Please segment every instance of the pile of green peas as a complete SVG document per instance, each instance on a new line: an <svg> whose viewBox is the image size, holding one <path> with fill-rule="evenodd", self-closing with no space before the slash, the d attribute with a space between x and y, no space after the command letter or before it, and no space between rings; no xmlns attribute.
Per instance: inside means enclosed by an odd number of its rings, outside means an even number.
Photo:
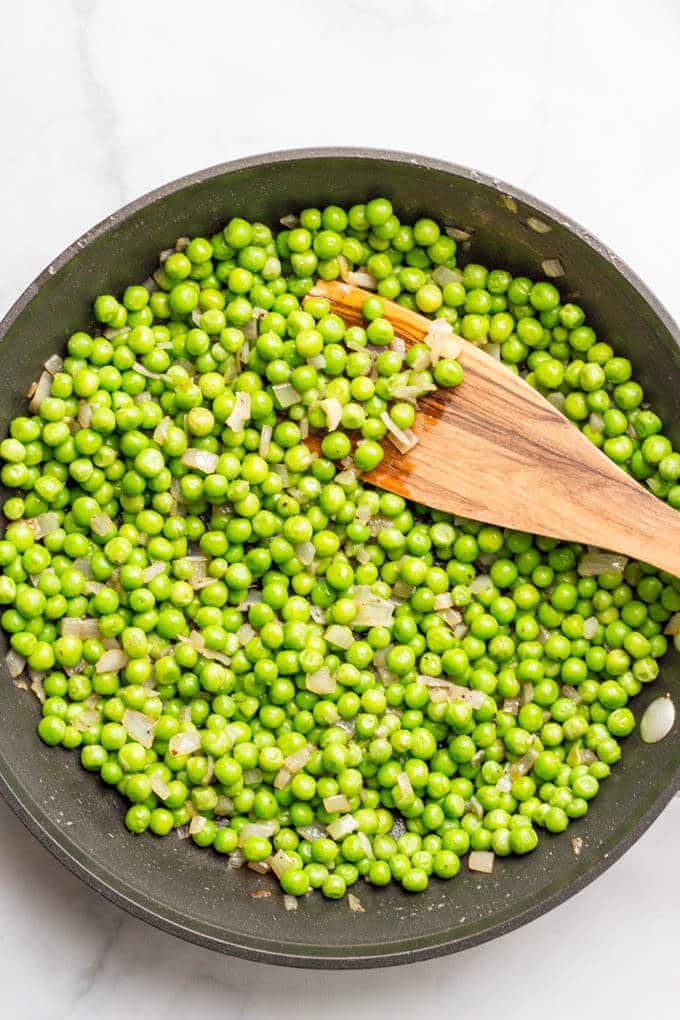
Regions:
<svg viewBox="0 0 680 1020"><path fill-rule="evenodd" d="M102 331L76 332L36 414L15 418L0 448L6 529L0 544L0 623L44 695L38 732L45 744L79 750L81 764L127 799L127 829L162 836L189 828L194 843L261 868L277 856L281 889L296 897L316 888L333 900L362 878L377 887L396 882L412 893L456 874L469 850L524 854L536 848L539 830L558 834L585 814L635 726L631 700L658 675L666 621L680 609L680 582L644 564L614 560L602 574L589 576L582 546L457 519L375 489L337 463L351 452L346 431L361 433L354 460L363 471L373 467L382 412L407 429L411 412L390 401L389 379L412 369L394 350L380 304L381 297L447 320L471 342L499 344L501 359L547 396L611 458L674 507L680 507L680 462L625 359L595 335L578 305L562 303L556 286L456 261L456 243L429 218L402 225L386 198L349 208L303 209L297 226L280 231L236 217L214 236L179 243L147 284L97 298L93 309ZM368 326L347 328L319 298L304 299L315 280L338 277L342 259L374 277L378 293L365 310ZM342 430L325 437L320 457L305 444L300 425L325 428L318 403L330 394L343 405ZM482 692L477 702L433 699L437 680ZM385 605L384 618L370 626L359 623L365 589ZM239 391L250 394L250 418L238 432L227 425ZM190 449L218 456L214 472L187 467L182 456ZM130 713L141 714L152 729L149 747L129 732ZM459 369L446 365L420 382L456 386ZM114 672L96 668L110 648L122 649L126 663ZM370 349L380 347L373 392L362 388ZM288 383L301 399L282 409L272 387ZM317 694L307 685L321 669L333 678L328 693ZM180 733L197 737L191 754L175 752ZM286 762L306 749L306 764L285 778ZM334 839L326 830L350 815L348 834ZM73 619L95 621L91 635L73 633ZM439 265L455 274L442 288L432 277ZM328 811L324 801L345 797L343 812ZM270 835L241 834L251 824L266 825ZM434 601L449 595L448 621ZM324 372L309 368L323 353ZM257 308L256 336L246 341ZM196 585L197 561L206 575Z"/></svg>

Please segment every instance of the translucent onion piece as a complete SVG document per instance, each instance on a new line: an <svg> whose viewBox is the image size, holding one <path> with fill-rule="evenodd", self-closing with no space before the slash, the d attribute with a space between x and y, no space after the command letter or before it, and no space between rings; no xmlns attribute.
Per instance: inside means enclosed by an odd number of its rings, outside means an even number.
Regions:
<svg viewBox="0 0 680 1020"><path fill-rule="evenodd" d="M471 232L452 225L445 225L445 232L448 236L457 241L464 241L469 240L471 236Z"/></svg>
<svg viewBox="0 0 680 1020"><path fill-rule="evenodd" d="M155 720L137 711L126 709L123 714L122 719L122 724L129 736L146 748L151 748L153 743L155 724Z"/></svg>
<svg viewBox="0 0 680 1020"><path fill-rule="evenodd" d="M677 612L671 616L664 629L664 634L673 635L680 633L680 612ZM584 629L584 636L585 634L585 627Z"/></svg>
<svg viewBox="0 0 680 1020"><path fill-rule="evenodd" d="M517 715L521 706L520 698L506 698L503 703L503 711L509 714Z"/></svg>
<svg viewBox="0 0 680 1020"><path fill-rule="evenodd" d="M164 416L154 430L153 437L155 443L162 445L166 440L169 428L172 426L173 422L169 416Z"/></svg>
<svg viewBox="0 0 680 1020"><path fill-rule="evenodd" d="M241 431L251 416L251 397L249 393L241 391L236 392L236 402L234 408L226 422L226 425L235 432Z"/></svg>
<svg viewBox="0 0 680 1020"><path fill-rule="evenodd" d="M535 748L530 748L518 761L510 765L509 770L509 775L513 781L518 778L527 774L531 771L539 753Z"/></svg>
<svg viewBox="0 0 680 1020"><path fill-rule="evenodd" d="M341 817L327 826L327 833L334 840L338 841L357 829L359 824L352 814L346 814Z"/></svg>
<svg viewBox="0 0 680 1020"><path fill-rule="evenodd" d="M272 386L272 390L279 405L283 409L287 408L301 402L301 397L297 390L289 383L283 383Z"/></svg>
<svg viewBox="0 0 680 1020"><path fill-rule="evenodd" d="M656 699L648 706L643 715L640 724L640 734L643 741L649 744L657 743L665 738L672 730L675 720L675 705L667 694Z"/></svg>
<svg viewBox="0 0 680 1020"><path fill-rule="evenodd" d="M543 271L548 278L557 278L563 276L565 272L564 267L559 259L555 258L550 259L544 259L541 264Z"/></svg>
<svg viewBox="0 0 680 1020"><path fill-rule="evenodd" d="M63 367L63 358L57 353L50 355L44 364L44 369L53 375L54 375L62 371Z"/></svg>
<svg viewBox="0 0 680 1020"><path fill-rule="evenodd" d="M296 214L290 213L281 217L279 221L281 225L288 229L294 229L300 226L300 219Z"/></svg>
<svg viewBox="0 0 680 1020"><path fill-rule="evenodd" d="M552 227L538 218L533 216L529 216L526 221L528 226L535 232L539 234L545 234L551 231Z"/></svg>
<svg viewBox="0 0 680 1020"><path fill-rule="evenodd" d="M253 627L249 624L245 623L236 631L236 636L240 644L243 645L247 644L257 633Z"/></svg>
<svg viewBox="0 0 680 1020"><path fill-rule="evenodd" d="M275 820L258 823L248 823L244 825L239 834L239 846L242 846L245 840L249 837L255 837L268 839L278 830L278 823Z"/></svg>
<svg viewBox="0 0 680 1020"><path fill-rule="evenodd" d="M457 359L462 348L462 340L456 336L450 324L443 319L434 321L433 326L423 339L430 349L431 360L434 365L442 358Z"/></svg>
<svg viewBox="0 0 680 1020"><path fill-rule="evenodd" d="M341 485L352 485L356 480L357 476L355 471L351 468L344 464L346 460L349 465L353 462L351 457L345 458L340 462L347 468L335 476L334 483Z"/></svg>
<svg viewBox="0 0 680 1020"><path fill-rule="evenodd" d="M172 757L176 757L191 754L201 748L201 738L198 730L191 730L177 733L171 737L168 746L169 753Z"/></svg>
<svg viewBox="0 0 680 1020"><path fill-rule="evenodd" d="M298 558L305 566L309 566L314 560L316 554L314 546L311 541L305 541L295 545L295 553Z"/></svg>
<svg viewBox="0 0 680 1020"><path fill-rule="evenodd" d="M32 384L27 394L30 398L28 406L28 409L31 414L37 414L43 400L50 396L52 381L52 375L47 371L43 371L37 383Z"/></svg>
<svg viewBox="0 0 680 1020"><path fill-rule="evenodd" d="M351 630L348 626L333 624L326 629L325 638L327 642L338 648L347 649L353 644L354 638Z"/></svg>
<svg viewBox="0 0 680 1020"><path fill-rule="evenodd" d="M115 528L115 524L109 515L104 513L96 513L91 517L90 524L91 529L96 535L103 536L111 532L111 530Z"/></svg>
<svg viewBox="0 0 680 1020"><path fill-rule="evenodd" d="M436 595L433 601L433 607L435 611L452 608L453 602L451 592L444 592Z"/></svg>
<svg viewBox="0 0 680 1020"><path fill-rule="evenodd" d="M205 826L208 820L205 816L198 814L193 817L189 826L189 831L191 835L201 832Z"/></svg>
<svg viewBox="0 0 680 1020"><path fill-rule="evenodd" d="M548 394L547 399L553 406L560 411L564 410L563 409L566 398L565 394L559 392L556 392Z"/></svg>
<svg viewBox="0 0 680 1020"><path fill-rule="evenodd" d="M271 869L279 879L287 871L296 866L296 861L283 850L279 850L271 857Z"/></svg>
<svg viewBox="0 0 680 1020"><path fill-rule="evenodd" d="M217 454L204 450L192 448L188 448L181 456L181 464L194 470L199 470L206 474L211 474L215 472L219 458Z"/></svg>
<svg viewBox="0 0 680 1020"><path fill-rule="evenodd" d="M347 281L350 285L374 291L377 290L377 281L370 273L363 271L355 271L347 273Z"/></svg>
<svg viewBox="0 0 680 1020"><path fill-rule="evenodd" d="M166 564L164 561L156 561L143 569L143 582L146 584L155 577L165 572Z"/></svg>
<svg viewBox="0 0 680 1020"><path fill-rule="evenodd" d="M282 766L292 774L295 774L303 769L310 759L316 748L311 744L307 744L305 747L284 758Z"/></svg>
<svg viewBox="0 0 680 1020"><path fill-rule="evenodd" d="M622 573L624 570L628 561L627 557L621 555L616 553L597 550L593 550L585 554L578 563L577 569L579 576L585 577L590 576L597 576L603 573Z"/></svg>
<svg viewBox="0 0 680 1020"><path fill-rule="evenodd" d="M296 897L290 894L284 894L283 898L284 908L287 912L292 912L297 911L298 907L298 902Z"/></svg>
<svg viewBox="0 0 680 1020"><path fill-rule="evenodd" d="M327 428L331 431L336 429L340 423L342 416L342 404L336 398L330 397L320 401L320 406L324 412L326 419Z"/></svg>
<svg viewBox="0 0 680 1020"><path fill-rule="evenodd" d="M82 732L90 727L98 724L101 720L101 713L95 709L90 707L86 707L73 719L73 724L75 728Z"/></svg>
<svg viewBox="0 0 680 1020"><path fill-rule="evenodd" d="M469 870L481 873L490 874L493 872L495 858L495 854L491 851L473 851L469 854L468 863Z"/></svg>
<svg viewBox="0 0 680 1020"><path fill-rule="evenodd" d="M501 361L501 345L496 343L489 343L484 348L485 353L492 357L496 360Z"/></svg>
<svg viewBox="0 0 680 1020"><path fill-rule="evenodd" d="M512 781L510 777L508 772L504 772L499 778L496 784L497 789L501 790L503 792L510 792L512 785Z"/></svg>
<svg viewBox="0 0 680 1020"><path fill-rule="evenodd" d="M571 843L574 856L579 857L582 851L583 846L584 842L582 837L576 836L571 838Z"/></svg>
<svg viewBox="0 0 680 1020"><path fill-rule="evenodd" d="M413 357L411 367L414 372L421 372L430 368L432 361L429 348L418 350Z"/></svg>
<svg viewBox="0 0 680 1020"><path fill-rule="evenodd" d="M374 853L372 847L371 842L366 833L360 831L357 834L357 839L362 845L364 852L364 856L369 859L374 859Z"/></svg>
<svg viewBox="0 0 680 1020"><path fill-rule="evenodd" d="M323 799L324 808L328 813L343 812L348 812L350 809L350 802L344 794L336 794Z"/></svg>
<svg viewBox="0 0 680 1020"><path fill-rule="evenodd" d="M485 591L490 590L495 586L490 576L483 574L478 574L470 583L469 587L472 594L478 594Z"/></svg>
<svg viewBox="0 0 680 1020"><path fill-rule="evenodd" d="M400 772L396 778L396 784L402 797L411 797L414 793L412 785L408 776L405 772Z"/></svg>
<svg viewBox="0 0 680 1020"><path fill-rule="evenodd" d="M387 627L391 626L394 610L394 605L380 596L373 594L368 586L357 586L355 594L357 602L357 613L353 621L353 628L381 626Z"/></svg>
<svg viewBox="0 0 680 1020"><path fill-rule="evenodd" d="M599 622L595 616L591 616L584 621L583 628L583 637L590 640L597 634L599 627Z"/></svg>
<svg viewBox="0 0 680 1020"><path fill-rule="evenodd" d="M394 584L392 588L392 598L397 600L402 601L410 597L414 590L414 586L407 583L400 579L398 579Z"/></svg>
<svg viewBox="0 0 680 1020"><path fill-rule="evenodd" d="M461 686L439 678L434 678L419 674L415 679L429 688L431 700L460 701L466 702L476 709L480 708L486 700L486 696L483 692ZM433 692L445 692L445 696L432 698Z"/></svg>
<svg viewBox="0 0 680 1020"><path fill-rule="evenodd" d="M530 682L524 682L522 686L520 697L520 704L523 706L533 701L534 693L534 685Z"/></svg>
<svg viewBox="0 0 680 1020"><path fill-rule="evenodd" d="M189 825L183 825L176 828L175 831L178 839L183 840L188 839L190 834L189 829Z"/></svg>
<svg viewBox="0 0 680 1020"><path fill-rule="evenodd" d="M31 529L36 540L39 540L46 535L50 534L55 531L60 527L58 517L56 513L49 511L32 518L27 519L25 523L27 523Z"/></svg>
<svg viewBox="0 0 680 1020"><path fill-rule="evenodd" d="M305 683L306 689L314 693L321 695L331 694L335 692L337 685L335 678L330 673L329 669L325 665L311 674L307 674Z"/></svg>
<svg viewBox="0 0 680 1020"><path fill-rule="evenodd" d="M323 826L315 822L307 826L298 827L297 832L306 839L311 841L312 840L326 837L327 831Z"/></svg>
<svg viewBox="0 0 680 1020"><path fill-rule="evenodd" d="M21 675L25 669L27 660L12 648L10 648L5 660L8 671L11 678L15 679Z"/></svg>
<svg viewBox="0 0 680 1020"><path fill-rule="evenodd" d="M153 792L162 800L166 800L170 793L169 788L165 781L157 772L151 775L151 787Z"/></svg>
<svg viewBox="0 0 680 1020"><path fill-rule="evenodd" d="M286 787L292 778L292 773L287 769L283 767L279 769L274 778L273 785L275 789L282 789Z"/></svg>
<svg viewBox="0 0 680 1020"><path fill-rule="evenodd" d="M132 367L134 371L146 378L158 380L163 378L162 374L150 370L138 362L135 362Z"/></svg>
<svg viewBox="0 0 680 1020"><path fill-rule="evenodd" d="M214 814L222 817L230 816L236 813L235 807L232 799L224 795L218 795L217 802L214 809Z"/></svg>
<svg viewBox="0 0 680 1020"><path fill-rule="evenodd" d="M82 617L82 618L63 617L61 621L61 632L62 636L75 636L83 640L87 638L96 638L100 637L99 624L99 620L95 618Z"/></svg>
<svg viewBox="0 0 680 1020"><path fill-rule="evenodd" d="M574 686L565 684L560 689L561 696L580 704L582 700L581 696Z"/></svg>
<svg viewBox="0 0 680 1020"><path fill-rule="evenodd" d="M442 288L451 282L457 282L459 279L459 274L445 266L439 264L432 274L432 280Z"/></svg>
<svg viewBox="0 0 680 1020"><path fill-rule="evenodd" d="M77 417L77 423L82 428L89 428L92 417L92 406L85 400L80 400L79 403Z"/></svg>
<svg viewBox="0 0 680 1020"><path fill-rule="evenodd" d="M259 448L258 452L261 457L266 458L270 448L272 435L272 425L263 425L260 433Z"/></svg>
<svg viewBox="0 0 680 1020"><path fill-rule="evenodd" d="M592 432L599 433L603 431L604 427L604 421L602 415L592 411L589 418L589 426Z"/></svg>
<svg viewBox="0 0 680 1020"><path fill-rule="evenodd" d="M243 772L243 781L245 786L251 786L260 785L262 782L262 771L258 768L251 768L253 769L248 769Z"/></svg>
<svg viewBox="0 0 680 1020"><path fill-rule="evenodd" d="M247 865L248 869L258 874L267 874L270 870L270 864L266 861L250 861ZM259 895L270 895L270 890L259 890ZM254 896L258 895L258 890L250 895Z"/></svg>
<svg viewBox="0 0 680 1020"><path fill-rule="evenodd" d="M484 809L482 805L475 795L470 798L469 805L470 809L475 816L481 819L484 815Z"/></svg>
<svg viewBox="0 0 680 1020"><path fill-rule="evenodd" d="M357 913L364 913L365 909L362 904L358 897L352 893L348 893L348 903L350 911Z"/></svg>
<svg viewBox="0 0 680 1020"><path fill-rule="evenodd" d="M453 629L457 628L461 624L462 620L461 613L456 609L450 608L448 609L440 610L439 614L444 621Z"/></svg>
<svg viewBox="0 0 680 1020"><path fill-rule="evenodd" d="M123 649L110 649L105 651L95 665L95 670L97 673L110 672L118 673L127 665L129 658Z"/></svg>
<svg viewBox="0 0 680 1020"><path fill-rule="evenodd" d="M237 849L229 856L228 865L229 869L238 869L242 868L245 862L241 849Z"/></svg>
<svg viewBox="0 0 680 1020"><path fill-rule="evenodd" d="M31 680L30 689L42 705L45 701L47 697L44 687L43 682L45 673L31 669L29 672L29 676Z"/></svg>

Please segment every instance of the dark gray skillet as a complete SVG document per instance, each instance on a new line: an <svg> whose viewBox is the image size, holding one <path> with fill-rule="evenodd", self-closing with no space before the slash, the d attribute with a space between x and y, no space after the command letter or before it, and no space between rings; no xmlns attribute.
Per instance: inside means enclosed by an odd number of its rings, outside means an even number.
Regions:
<svg viewBox="0 0 680 1020"><path fill-rule="evenodd" d="M131 837L122 826L122 801L81 770L75 754L46 749L34 733L39 708L32 696L13 687L3 665L0 692L0 791L23 822L60 861L97 891L139 917L178 936L225 953L283 965L343 968L393 965L454 952L499 936L546 912L591 882L640 837L680 786L680 749L676 730L663 743L647 747L635 735L626 742L624 755L587 817L562 836L544 836L530 859L504 858L490 877L463 871L454 882L434 882L426 893L413 898L397 889L358 888L366 913L351 914L346 902L330 903L316 896L302 902L296 914L284 913L280 893L254 900L248 893L268 885L268 878L227 869L222 858L175 838ZM584 305L595 328L633 360L635 371L680 446L680 362L678 330L663 307L624 264L582 228L532 197L473 171L438 161L400 153L344 149L319 149L266 154L211 168L160 188L109 217L65 251L31 284L0 325L2 427L25 407L23 395L49 353L61 349L68 335L91 320L91 302L99 292L118 292L127 282L143 280L156 265L158 252L186 233L212 233L237 213L276 224L283 213L330 202L346 204L385 193L406 220L425 214L461 227L474 227L468 255L486 264L510 267L515 273L542 276L541 261L559 257L567 274L558 282L566 295ZM660 680L638 698L636 713L661 692L669 690L680 704L680 660L674 652L664 661ZM573 853L571 835L584 839L580 858Z"/></svg>

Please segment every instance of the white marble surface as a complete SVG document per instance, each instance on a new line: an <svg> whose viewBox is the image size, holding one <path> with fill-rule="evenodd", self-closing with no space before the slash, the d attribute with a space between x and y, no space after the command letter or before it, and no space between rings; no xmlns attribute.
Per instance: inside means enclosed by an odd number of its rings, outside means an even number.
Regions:
<svg viewBox="0 0 680 1020"><path fill-rule="evenodd" d="M195 169L247 153L314 144L372 145L422 152L477 167L536 193L589 226L633 266L680 319L676 242L680 229L678 113L680 16L677 0L649 0L641 6L615 0L525 0L512 4L500 0L253 0L245 5L229 2L34 0L3 4L0 56L2 246L0 313L57 252L96 221L149 188ZM419 1011L425 1020L460 1010L477 1017L600 1017L677 1016L680 889L677 863L680 844L680 801L676 800L635 848L592 887L549 915L502 940L460 956L395 970L352 975L291 972L225 959L152 930L97 897L59 866L0 804L0 1015L33 1018L176 1018L210 1010L229 1019L403 1016Z"/></svg>

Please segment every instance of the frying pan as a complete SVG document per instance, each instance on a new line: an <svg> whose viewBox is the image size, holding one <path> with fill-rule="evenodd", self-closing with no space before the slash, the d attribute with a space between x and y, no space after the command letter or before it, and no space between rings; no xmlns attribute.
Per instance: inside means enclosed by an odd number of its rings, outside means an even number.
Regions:
<svg viewBox="0 0 680 1020"><path fill-rule="evenodd" d="M538 849L528 858L502 858L490 876L463 870L453 882L433 881L426 892L413 898L398 888L358 890L366 913L351 914L345 901L328 903L319 896L303 899L296 913L285 913L278 889L269 898L252 898L253 890L273 886L268 878L227 868L223 858L174 837L132 836L123 828L123 800L82 771L75 754L43 746L34 732L40 708L32 695L13 686L4 667L5 639L0 649L0 792L33 834L74 873L113 902L166 931L221 952L282 965L327 968L369 967L406 963L467 948L503 934L549 910L591 882L640 837L680 786L680 753L677 730L657 746L644 745L636 734L626 740L623 756L586 817L558 836L542 835ZM565 274L558 282L566 299L581 303L597 333L627 355L677 447L680 443L680 336L668 313L622 261L575 223L528 195L474 171L435 160L400 153L347 149L318 149L268 154L220 165L162 187L118 211L70 246L31 284L0 324L0 403L3 426L25 408L24 393L50 352L62 349L69 334L90 322L93 297L147 277L157 263L158 253L182 234L211 234L235 214L276 224L283 213L326 203L347 204L386 194L405 220L427 215L472 232L462 246L466 258L534 277L544 276L543 261L559 259ZM635 700L636 715L664 690L680 702L680 658L672 650L663 662L660 678ZM574 853L571 836L584 840L580 856Z"/></svg>

